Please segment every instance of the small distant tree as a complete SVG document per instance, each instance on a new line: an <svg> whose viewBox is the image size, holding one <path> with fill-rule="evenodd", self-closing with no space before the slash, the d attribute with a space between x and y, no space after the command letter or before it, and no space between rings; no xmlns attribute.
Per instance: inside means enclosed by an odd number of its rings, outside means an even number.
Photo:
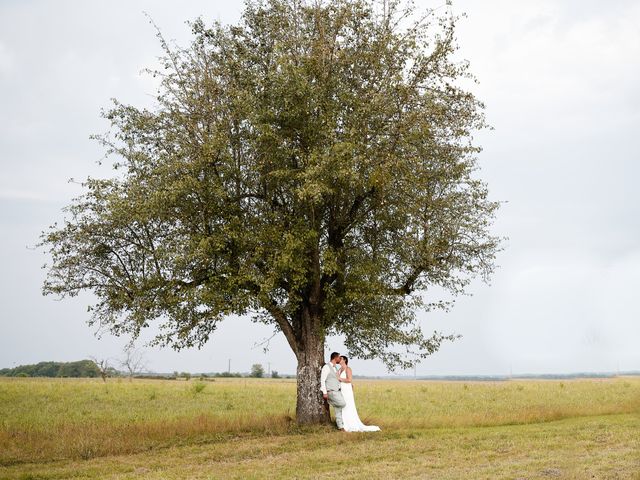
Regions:
<svg viewBox="0 0 640 480"><path fill-rule="evenodd" d="M271 375L271 378L280 378L280 377L277 371L273 371Z"/></svg>
<svg viewBox="0 0 640 480"><path fill-rule="evenodd" d="M260 364L254 364L251 369L251 377L262 378L264 375L264 369L262 365Z"/></svg>
<svg viewBox="0 0 640 480"><path fill-rule="evenodd" d="M146 361L144 357L144 353L140 350L135 348L131 344L124 348L124 356L119 362L121 367L128 372L130 381L134 375L142 373L143 371L147 369Z"/></svg>
<svg viewBox="0 0 640 480"><path fill-rule="evenodd" d="M191 374L188 372L182 372L181 377L182 375L185 379L185 380L189 381L191 377Z"/></svg>
<svg viewBox="0 0 640 480"><path fill-rule="evenodd" d="M173 376L177 379L179 377L179 373L178 371L174 371L173 374Z"/></svg>
<svg viewBox="0 0 640 480"><path fill-rule="evenodd" d="M99 359L95 357L89 357L95 364L99 371L99 373L104 383L106 383L106 378L111 375L113 368L109 364L109 360L105 358L106 359Z"/></svg>

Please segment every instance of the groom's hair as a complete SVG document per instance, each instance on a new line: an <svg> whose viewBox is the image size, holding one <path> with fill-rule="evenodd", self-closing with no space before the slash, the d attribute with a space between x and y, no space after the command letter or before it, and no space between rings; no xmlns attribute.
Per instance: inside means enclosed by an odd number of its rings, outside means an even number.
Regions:
<svg viewBox="0 0 640 480"><path fill-rule="evenodd" d="M330 360L332 360L337 357L341 355L337 352L332 352L330 356Z"/></svg>

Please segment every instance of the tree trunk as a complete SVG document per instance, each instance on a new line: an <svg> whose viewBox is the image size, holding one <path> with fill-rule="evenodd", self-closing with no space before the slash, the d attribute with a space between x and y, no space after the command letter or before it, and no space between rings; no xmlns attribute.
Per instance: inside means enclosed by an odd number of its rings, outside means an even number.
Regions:
<svg viewBox="0 0 640 480"><path fill-rule="evenodd" d="M304 351L300 351L298 360L297 371L297 396L296 417L298 424L311 424L328 423L330 419L328 411L325 407L320 386L320 371L324 363L324 346L322 341L318 341L316 345L306 345Z"/></svg>
<svg viewBox="0 0 640 480"><path fill-rule="evenodd" d="M297 395L296 418L298 424L318 424L330 422L329 410L325 407L325 403L320 388L320 375L321 369L325 362L324 357L324 336L307 330L303 341L298 346L297 385Z"/></svg>

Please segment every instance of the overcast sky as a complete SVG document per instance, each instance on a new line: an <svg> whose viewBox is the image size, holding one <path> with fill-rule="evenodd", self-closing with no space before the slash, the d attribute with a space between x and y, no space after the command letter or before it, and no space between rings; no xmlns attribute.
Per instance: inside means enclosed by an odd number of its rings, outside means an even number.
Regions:
<svg viewBox="0 0 640 480"><path fill-rule="evenodd" d="M490 286L475 282L450 313L436 312L420 317L424 330L463 334L463 339L447 344L417 367L417 375L599 372L640 369L640 302L640 208L638 134L640 119L640 1L490 1L476 2L454 0L453 11L468 14L458 25L459 55L469 60L480 83L473 90L485 102L488 121L496 129L478 134L480 176L488 182L492 199L507 201L498 214L493 233L509 237ZM109 125L99 117L100 108L109 106L111 96L137 106L150 105L157 84L139 70L154 66L161 50L152 26L142 12L148 12L166 36L185 46L191 35L185 21L201 15L207 21L237 22L242 6L241 2L205 1L0 1L0 368L47 360L70 361L94 356L118 358L128 339L105 335L99 340L85 323L91 294L61 301L41 296L44 254L31 248L47 225L62 219L61 208L83 190L69 178L80 181L89 176L111 176L109 169L96 164L104 152L88 135L105 131ZM273 338L268 354L255 344L272 335L270 328L232 317L223 323L203 349L180 352L146 348L147 364L152 371L226 371L230 358L232 371L248 371L254 362L282 372L295 372L295 359L283 338ZM380 361L351 360L355 374L382 375L388 373ZM343 350L340 338L329 338L327 350ZM415 0L420 8L437 7L441 2Z"/></svg>

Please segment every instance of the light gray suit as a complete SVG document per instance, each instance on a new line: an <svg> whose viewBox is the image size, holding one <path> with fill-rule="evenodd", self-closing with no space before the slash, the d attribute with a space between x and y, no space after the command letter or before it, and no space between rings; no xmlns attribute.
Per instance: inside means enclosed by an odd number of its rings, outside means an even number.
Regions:
<svg viewBox="0 0 640 480"><path fill-rule="evenodd" d="M334 407L336 422L338 428L343 428L342 411L346 404L340 389L341 385L338 379L334 366L330 363L324 366L329 367L329 371L326 377L325 383L329 404Z"/></svg>

